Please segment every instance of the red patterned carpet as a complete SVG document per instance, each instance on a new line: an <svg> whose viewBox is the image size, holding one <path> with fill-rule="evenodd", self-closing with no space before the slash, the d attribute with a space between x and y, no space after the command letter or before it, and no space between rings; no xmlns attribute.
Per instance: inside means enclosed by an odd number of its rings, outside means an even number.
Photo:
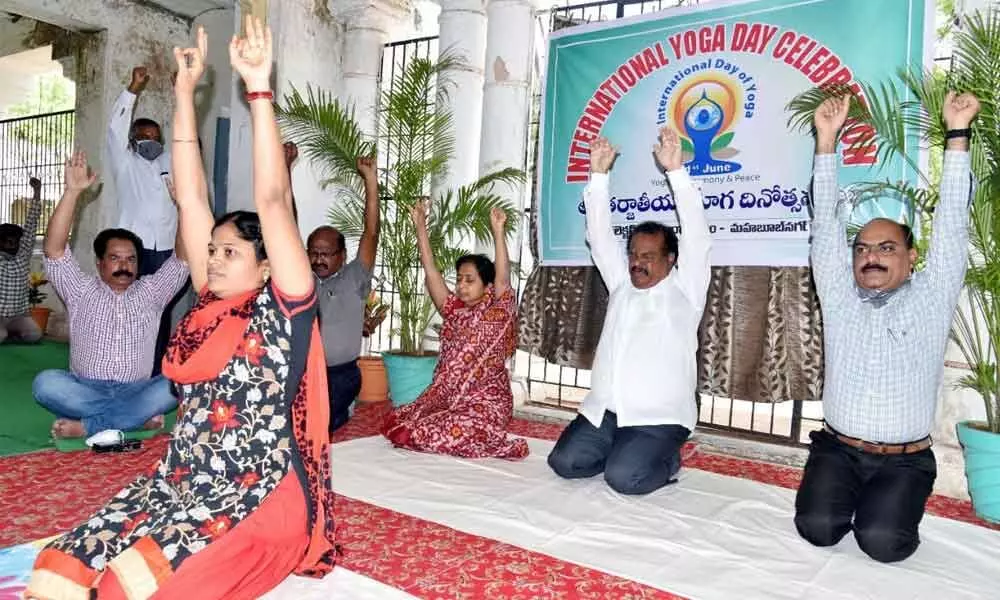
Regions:
<svg viewBox="0 0 1000 600"><path fill-rule="evenodd" d="M679 597L640 584L497 541L460 532L447 527L348 498L337 497L338 538L344 552L342 564L354 571L423 598L517 598L670 599ZM162 436L148 442L140 452L122 454L62 453L51 451L0 458L0 548L46 537L68 529L94 511L141 470L152 465L162 454L167 438ZM802 472L798 469L690 450L684 466L795 489ZM351 422L336 434L334 442L375 434L387 407L379 405L361 406ZM983 525L975 516L968 502L935 496L928 502L928 513ZM554 440L563 426L516 419L511 427L515 434Z"/></svg>

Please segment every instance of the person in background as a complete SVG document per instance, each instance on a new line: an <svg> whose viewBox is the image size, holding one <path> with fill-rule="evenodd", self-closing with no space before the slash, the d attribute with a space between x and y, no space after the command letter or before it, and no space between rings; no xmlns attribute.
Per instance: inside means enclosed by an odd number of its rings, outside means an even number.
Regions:
<svg viewBox="0 0 1000 600"><path fill-rule="evenodd" d="M134 233L123 229L110 229L100 232L93 242L98 276L84 273L67 244L79 198L97 177L89 171L84 153L78 151L67 163L65 171L65 190L48 224L44 245L46 275L67 308L70 337L70 370L46 369L34 378L33 390L35 401L58 416L52 427L53 437L72 438L91 436L106 430L159 429L163 423L163 415L178 404L168 381L161 376L151 377L155 336L164 307L188 279L188 267L181 257L171 256L155 274L137 280L136 276L143 243Z"/></svg>
<svg viewBox="0 0 1000 600"><path fill-rule="evenodd" d="M320 226L308 236L307 248L312 270L316 277L321 330L327 366L327 376L331 409L330 434L348 422L351 406L361 389L361 373L357 362L362 340L365 303L369 294L376 257L380 224L378 183L374 156L357 159L357 170L364 183L365 195L364 229L360 238L357 255L353 261L346 262L345 238L340 232L330 226Z"/></svg>
<svg viewBox="0 0 1000 600"><path fill-rule="evenodd" d="M138 277L154 274L172 256L177 227L177 211L171 195L170 158L165 149L162 129L156 121L146 118L132 118L138 99L150 81L149 70L144 66L137 66L132 69L130 85L118 96L110 114L108 130L108 158L118 195L119 213L118 228L134 232L144 244L139 258ZM172 307L183 294L183 289L165 306L156 338L152 375L158 375L171 328Z"/></svg>
<svg viewBox="0 0 1000 600"><path fill-rule="evenodd" d="M146 118L132 118L137 101L151 79L148 70L144 65L133 68L129 85L118 97L110 114L108 130L108 157L118 196L119 208L118 227L134 232L142 241L143 249L139 261L139 276L155 273L173 253L177 224L177 211L169 193L170 156L165 150L161 127L156 121Z"/></svg>
<svg viewBox="0 0 1000 600"><path fill-rule="evenodd" d="M28 181L33 193L23 228L11 223L0 224L0 342L13 341L32 343L38 342L44 334L29 314L28 289L31 256L34 247L36 231L42 208L41 193L41 181L33 177Z"/></svg>
<svg viewBox="0 0 1000 600"><path fill-rule="evenodd" d="M910 227L884 218L873 219L850 241L845 224L851 210L839 210L836 149L849 112L850 94L825 100L814 113L815 139L811 265L824 322L825 375L823 394L824 428L810 433L810 451L796 498L795 526L802 537L815 546L833 546L851 531L862 551L878 562L900 562L914 553L920 542L918 528L937 475L931 437L949 334L968 263L971 178L969 145L972 121L979 111L979 102L972 94L947 93L941 111L946 140L940 184L940 196L933 215L933 228L924 270L913 272L917 255Z"/></svg>
<svg viewBox="0 0 1000 600"><path fill-rule="evenodd" d="M495 247L495 262L481 255L466 255L457 259L455 292L451 292L435 264L427 227L428 205L419 201L412 210L421 262L426 274L426 287L443 320L440 336L440 357L431 384L413 403L396 409L383 423L382 434L395 446L411 450L473 458L493 457L517 460L527 457L529 449L525 439L509 437L507 429L513 414L513 400L506 362L514 353L516 345L516 295L510 284L510 267L505 233L506 213L500 208L492 209L491 224Z"/></svg>
<svg viewBox="0 0 1000 600"><path fill-rule="evenodd" d="M292 197L293 215L297 223L298 217L297 204L291 184L292 178L292 166L298 157L298 149L295 143L291 141L287 141L282 145L283 150L284 160L289 181L291 197Z"/></svg>
<svg viewBox="0 0 1000 600"><path fill-rule="evenodd" d="M641 222L629 235L626 258L612 230L608 212L609 172L618 154L606 139L598 138L590 145L591 179L583 193L586 210L586 232L593 259L611 295L592 373L593 385L573 422L563 431L547 460L552 470L563 478L588 478L603 473L607 485L619 493L637 495L650 493L669 483L680 467L680 449L694 428L697 418L696 393L698 332L710 279L711 238L700 192L683 166L680 139L675 131L663 127L653 153L659 168L666 172L683 235L679 237L662 222Z"/></svg>

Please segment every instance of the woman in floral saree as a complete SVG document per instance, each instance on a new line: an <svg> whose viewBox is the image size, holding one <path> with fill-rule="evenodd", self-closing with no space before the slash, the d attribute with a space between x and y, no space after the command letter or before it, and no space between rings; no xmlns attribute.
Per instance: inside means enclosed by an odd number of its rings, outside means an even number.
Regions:
<svg viewBox="0 0 1000 600"><path fill-rule="evenodd" d="M419 451L446 454L469 458L495 457L520 460L529 454L526 440L508 437L507 427L512 417L513 401L506 361L514 353L516 342L516 312L514 292L510 285L510 268L506 244L505 213L497 207L490 214L495 246L495 264L482 255L467 255L458 259L455 293L450 292L434 261L427 230L427 205L419 202L412 212L422 264L425 269L428 292L444 320L441 332L440 358L431 384L414 403L397 409L386 420L381 433L396 446Z"/></svg>
<svg viewBox="0 0 1000 600"><path fill-rule="evenodd" d="M213 226L197 137L193 93L203 70L207 41L203 29L198 31L198 48L175 51L178 67L172 165L182 238L199 301L179 325L171 341L162 372L179 387L181 411L165 455L153 469L132 482L86 522L50 544L38 558L25 596L42 600L87 600L95 590L99 599L191 598L232 600L258 598L293 573L320 577L332 570L334 559L331 480L328 453L325 365L315 323L315 295L309 263L295 223L281 144L270 99L271 35L258 21L247 19L247 38L231 42L230 61L245 83L252 116L255 213L240 211L223 216Z"/></svg>

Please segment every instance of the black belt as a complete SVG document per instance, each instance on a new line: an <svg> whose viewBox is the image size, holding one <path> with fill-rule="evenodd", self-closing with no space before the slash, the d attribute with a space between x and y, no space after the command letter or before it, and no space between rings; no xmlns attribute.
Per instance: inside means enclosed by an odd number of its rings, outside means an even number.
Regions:
<svg viewBox="0 0 1000 600"><path fill-rule="evenodd" d="M327 367L328 371L335 373L344 372L349 370L358 368L356 359L350 361L336 365L330 366Z"/></svg>

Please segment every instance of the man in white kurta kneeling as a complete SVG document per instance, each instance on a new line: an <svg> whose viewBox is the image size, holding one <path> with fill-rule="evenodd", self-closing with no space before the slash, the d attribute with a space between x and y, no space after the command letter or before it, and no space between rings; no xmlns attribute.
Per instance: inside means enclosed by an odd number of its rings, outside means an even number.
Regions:
<svg viewBox="0 0 1000 600"><path fill-rule="evenodd" d="M680 450L698 420L695 396L697 336L710 278L710 236L700 193L683 166L681 147L676 132L664 128L653 152L659 167L666 172L682 231L679 239L670 227L656 222L642 222L629 234L627 258L623 256L610 224L608 175L617 153L607 140L599 137L591 145L591 179L584 192L587 221L587 236L593 260L610 291L610 301L592 372L592 388L574 421L564 430L547 460L552 469L563 478L588 478L603 472L609 486L622 494L647 494L669 483L680 467Z"/></svg>

